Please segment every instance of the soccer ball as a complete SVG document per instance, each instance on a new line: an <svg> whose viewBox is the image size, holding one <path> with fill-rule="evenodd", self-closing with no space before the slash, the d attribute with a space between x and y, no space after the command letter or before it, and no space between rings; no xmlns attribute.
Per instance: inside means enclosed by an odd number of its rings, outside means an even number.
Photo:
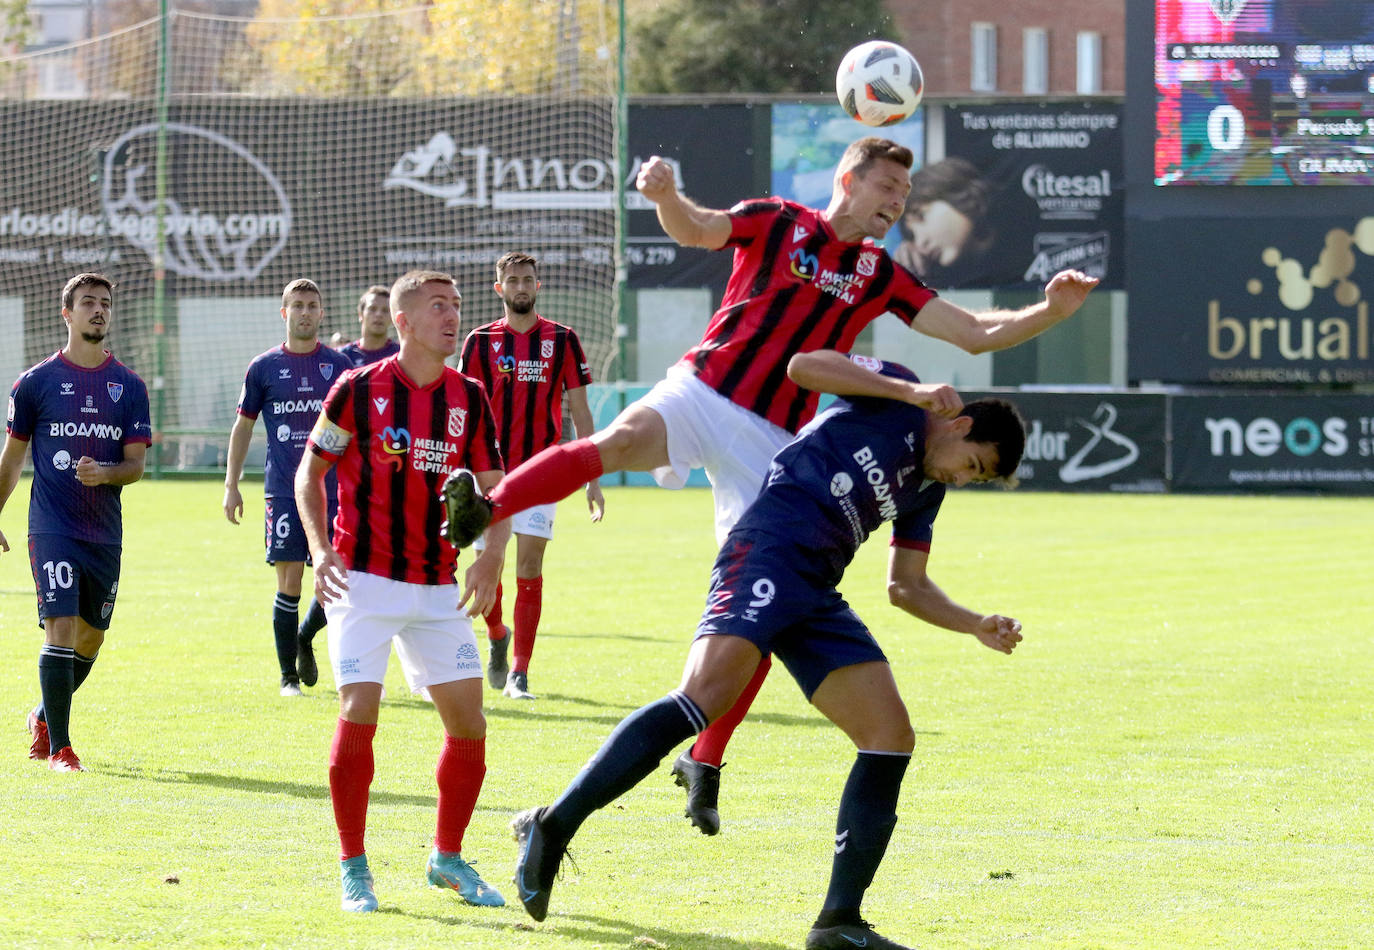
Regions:
<svg viewBox="0 0 1374 950"><path fill-rule="evenodd" d="M902 121L911 115L919 105L923 94L923 76L917 60L903 47L889 41L873 40L856 46L844 56L836 76L836 92L841 105L853 119L870 126L886 126Z"/></svg>

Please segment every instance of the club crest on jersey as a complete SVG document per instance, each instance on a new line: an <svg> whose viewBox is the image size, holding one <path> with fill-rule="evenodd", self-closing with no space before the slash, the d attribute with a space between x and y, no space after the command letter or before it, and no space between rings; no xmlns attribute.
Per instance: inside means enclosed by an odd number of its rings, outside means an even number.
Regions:
<svg viewBox="0 0 1374 950"><path fill-rule="evenodd" d="M466 408L450 408L448 411L447 432L451 437L458 438L462 436L464 431L467 412Z"/></svg>
<svg viewBox="0 0 1374 950"><path fill-rule="evenodd" d="M856 272L862 276L869 277L873 276L876 272L878 257L876 252L869 250L864 250L860 255L856 264Z"/></svg>
<svg viewBox="0 0 1374 950"><path fill-rule="evenodd" d="M554 354L554 340L543 340L541 343L541 358L546 359L551 359Z"/></svg>
<svg viewBox="0 0 1374 950"><path fill-rule="evenodd" d="M321 374L326 381L330 380L333 374L334 369L334 365L330 363L319 363L319 369Z"/></svg>
<svg viewBox="0 0 1374 950"><path fill-rule="evenodd" d="M112 401L117 403L122 396L124 389L123 383L107 382L107 391Z"/></svg>
<svg viewBox="0 0 1374 950"><path fill-rule="evenodd" d="M498 358L496 364L498 371L504 374L508 374L514 372L516 365L516 361L514 357L510 355L506 355Z"/></svg>
<svg viewBox="0 0 1374 950"><path fill-rule="evenodd" d="M817 256L805 252L802 248L797 248L790 254L790 267L792 275L804 281L813 281L819 267Z"/></svg>

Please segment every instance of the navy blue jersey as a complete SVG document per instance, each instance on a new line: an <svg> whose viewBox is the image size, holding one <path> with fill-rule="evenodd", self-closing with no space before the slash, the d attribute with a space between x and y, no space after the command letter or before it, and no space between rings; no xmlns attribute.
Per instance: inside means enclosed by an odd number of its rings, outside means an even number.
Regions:
<svg viewBox="0 0 1374 950"><path fill-rule="evenodd" d="M893 521L893 544L929 550L933 522L945 495L946 485L926 479L923 471L927 412L907 403L881 398L854 397L840 399L810 422L774 457L763 490L731 532L755 532L783 538L825 569L826 579L834 585L867 537L885 521ZM916 382L917 376L898 364L882 362L880 373Z"/></svg>
<svg viewBox="0 0 1374 950"><path fill-rule="evenodd" d="M323 408L324 398L336 380L352 366L346 355L318 343L310 353L292 353L280 345L256 357L249 365L237 407L239 415L256 420L261 414L265 425L268 449L265 467L265 497L294 496L294 478L311 431Z"/></svg>
<svg viewBox="0 0 1374 950"><path fill-rule="evenodd" d="M381 348L373 350L364 349L361 344L361 340L351 342L341 347L338 351L345 356L353 367L368 365L399 352L399 343L394 340L389 339Z"/></svg>
<svg viewBox="0 0 1374 950"><path fill-rule="evenodd" d="M34 473L29 512L29 535L56 534L92 543L116 545L122 544L121 485L84 486L75 476L75 464L85 455L104 465L123 462L126 443L151 444L149 401L144 381L111 356L98 367L88 369L73 364L60 351L20 376L10 394L7 430L13 437L30 442Z"/></svg>

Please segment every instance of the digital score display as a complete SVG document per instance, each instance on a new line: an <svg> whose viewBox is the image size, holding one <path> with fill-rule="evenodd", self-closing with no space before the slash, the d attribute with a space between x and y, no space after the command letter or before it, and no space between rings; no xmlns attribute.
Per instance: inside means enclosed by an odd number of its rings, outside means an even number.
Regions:
<svg viewBox="0 0 1374 950"><path fill-rule="evenodd" d="M1155 75L1156 97L1155 180L1158 185L1374 185L1374 3L1363 0L1156 0Z"/></svg>

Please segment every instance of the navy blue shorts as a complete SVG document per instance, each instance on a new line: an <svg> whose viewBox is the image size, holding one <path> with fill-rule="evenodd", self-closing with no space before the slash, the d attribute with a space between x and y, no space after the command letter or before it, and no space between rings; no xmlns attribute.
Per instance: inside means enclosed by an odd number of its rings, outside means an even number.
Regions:
<svg viewBox="0 0 1374 950"><path fill-rule="evenodd" d="M40 627L47 618L79 617L91 627L103 631L109 628L118 589L122 550L120 546L85 542L57 535L29 536L30 561L36 587Z"/></svg>
<svg viewBox="0 0 1374 950"><path fill-rule="evenodd" d="M307 538L297 508L294 496L265 498L265 535L267 563L300 561L313 566ZM331 534L336 505L331 500L327 514Z"/></svg>
<svg viewBox="0 0 1374 950"><path fill-rule="evenodd" d="M736 531L731 534L715 560L707 604L695 636L722 635L739 636L755 644L763 654L773 653L782 661L809 700L826 677L836 669L865 662L888 660L865 625L832 585L795 545L769 536Z"/></svg>

